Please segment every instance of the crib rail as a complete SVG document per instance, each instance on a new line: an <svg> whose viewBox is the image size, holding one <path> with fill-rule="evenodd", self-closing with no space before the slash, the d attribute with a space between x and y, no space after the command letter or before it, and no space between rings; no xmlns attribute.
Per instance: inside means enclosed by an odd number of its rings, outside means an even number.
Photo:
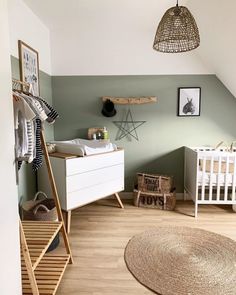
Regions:
<svg viewBox="0 0 236 295"><path fill-rule="evenodd" d="M231 205L236 204L236 149L230 152L223 148L219 150L215 150L214 148L209 148L199 147L197 148L185 148L185 181L184 185L185 189L192 197L195 202L195 215L197 215L197 208L198 204L226 204Z"/></svg>
<svg viewBox="0 0 236 295"><path fill-rule="evenodd" d="M210 204L213 201L226 204L234 204L236 201L235 195L236 183L236 152L218 151L213 150L209 151L198 151L198 184L201 189L201 193L198 198L199 201L206 203L207 200Z"/></svg>

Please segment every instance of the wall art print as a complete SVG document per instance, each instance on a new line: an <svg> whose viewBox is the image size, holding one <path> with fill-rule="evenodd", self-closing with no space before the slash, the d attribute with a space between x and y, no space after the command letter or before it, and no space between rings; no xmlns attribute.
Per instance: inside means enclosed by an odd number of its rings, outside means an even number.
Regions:
<svg viewBox="0 0 236 295"><path fill-rule="evenodd" d="M39 88L39 63L38 52L22 41L20 39L18 42L19 50L20 70L21 80L25 82L29 83L32 85L33 93L35 96L39 96L40 93Z"/></svg>
<svg viewBox="0 0 236 295"><path fill-rule="evenodd" d="M186 117L200 116L201 106L201 88L199 87L182 87L178 88L178 111L177 115L179 116Z"/></svg>

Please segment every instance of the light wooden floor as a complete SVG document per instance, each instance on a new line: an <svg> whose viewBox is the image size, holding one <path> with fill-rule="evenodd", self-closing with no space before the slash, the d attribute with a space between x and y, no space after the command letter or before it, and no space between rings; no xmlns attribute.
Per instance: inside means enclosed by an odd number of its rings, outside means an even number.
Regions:
<svg viewBox="0 0 236 295"><path fill-rule="evenodd" d="M233 213L230 207L204 205L200 206L198 219L191 217L194 210L193 202L178 202L176 212L158 211L160 210L139 208L132 206L130 201L124 201L125 209L123 210L116 207L115 200L103 200L73 211L72 216L72 226L70 235L70 239L74 260L74 265L69 265L57 293L59 295L125 295L139 295L154 294L135 280L126 268L123 256L124 250L127 243L132 236L137 234L152 227L164 225L184 226L197 227L222 234L236 240L236 213Z"/></svg>

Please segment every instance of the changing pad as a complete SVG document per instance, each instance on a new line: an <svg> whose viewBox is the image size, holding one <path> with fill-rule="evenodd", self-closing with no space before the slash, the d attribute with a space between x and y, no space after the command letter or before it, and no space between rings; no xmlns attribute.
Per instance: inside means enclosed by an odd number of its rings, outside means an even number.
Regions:
<svg viewBox="0 0 236 295"><path fill-rule="evenodd" d="M104 140L102 141L92 140L88 140L77 138L76 139L65 141L52 141L50 142L56 144L56 150L57 152L74 154L80 156L90 155L102 153L106 152L110 152L116 150L117 150L117 146L109 141Z"/></svg>

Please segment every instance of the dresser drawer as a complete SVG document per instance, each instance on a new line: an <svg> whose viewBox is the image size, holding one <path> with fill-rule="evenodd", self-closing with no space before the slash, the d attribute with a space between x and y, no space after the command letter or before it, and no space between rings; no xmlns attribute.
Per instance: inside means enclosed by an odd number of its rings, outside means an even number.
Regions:
<svg viewBox="0 0 236 295"><path fill-rule="evenodd" d="M50 157L50 159L55 180L62 209L69 210L79 207L115 193L124 190L124 150L120 150L114 152L78 158L73 158L67 159L56 157ZM43 190L49 197L53 197L45 162L45 160L42 167L38 173L38 186L39 190Z"/></svg>
<svg viewBox="0 0 236 295"><path fill-rule="evenodd" d="M92 202L111 195L117 192L124 190L124 180L120 178L121 179L117 179L109 181L105 183L96 185L73 192L67 194L67 209L65 210L71 210L78 207L88 204Z"/></svg>
<svg viewBox="0 0 236 295"><path fill-rule="evenodd" d="M86 172L69 176L66 177L66 183L67 193L79 190L96 185L101 184L107 185L106 184L106 182L116 179L124 179L124 167L123 163L118 165L112 166Z"/></svg>
<svg viewBox="0 0 236 295"><path fill-rule="evenodd" d="M82 157L70 159L69 158L66 162L66 176L83 173L86 172L103 168L113 166L124 163L124 151L122 150L118 150L118 151L107 153L101 154Z"/></svg>

